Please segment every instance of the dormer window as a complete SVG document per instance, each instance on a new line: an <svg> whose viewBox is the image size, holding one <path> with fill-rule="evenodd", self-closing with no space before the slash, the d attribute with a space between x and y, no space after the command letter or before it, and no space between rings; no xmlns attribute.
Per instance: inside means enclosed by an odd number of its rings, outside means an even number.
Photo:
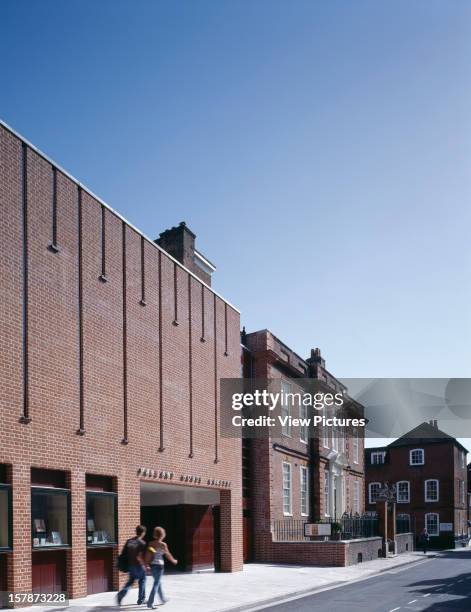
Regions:
<svg viewBox="0 0 471 612"><path fill-rule="evenodd" d="M422 449L414 449L410 451L410 465L413 466L424 465L424 450Z"/></svg>
<svg viewBox="0 0 471 612"><path fill-rule="evenodd" d="M385 462L385 454L387 454L383 451L379 452L371 452L371 458L370 456L371 461L371 465L377 465L384 464Z"/></svg>

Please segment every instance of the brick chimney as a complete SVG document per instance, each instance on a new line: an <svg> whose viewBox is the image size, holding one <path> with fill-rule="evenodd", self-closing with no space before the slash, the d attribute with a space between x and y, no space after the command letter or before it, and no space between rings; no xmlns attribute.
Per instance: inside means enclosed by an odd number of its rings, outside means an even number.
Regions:
<svg viewBox="0 0 471 612"><path fill-rule="evenodd" d="M308 363L310 371L310 376L318 379L321 375L322 371L325 367L325 360L322 358L320 348L316 348L311 350L311 356L305 361Z"/></svg>
<svg viewBox="0 0 471 612"><path fill-rule="evenodd" d="M212 274L216 269L214 265L195 248L196 235L188 228L185 222L182 222L177 226L166 230L160 234L158 239L155 240L156 243L208 285L211 286L211 278Z"/></svg>
<svg viewBox="0 0 471 612"><path fill-rule="evenodd" d="M307 361L312 364L318 364L322 367L325 367L325 361L322 357L320 348L314 348L316 349L311 349L311 355L308 359Z"/></svg>

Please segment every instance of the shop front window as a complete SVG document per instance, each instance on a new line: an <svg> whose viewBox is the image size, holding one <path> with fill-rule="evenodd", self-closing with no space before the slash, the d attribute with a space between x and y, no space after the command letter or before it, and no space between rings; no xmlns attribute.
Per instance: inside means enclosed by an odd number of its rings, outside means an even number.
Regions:
<svg viewBox="0 0 471 612"><path fill-rule="evenodd" d="M33 548L48 548L70 546L70 525L69 521L70 511L70 491L57 489L32 487L32 528Z"/></svg>
<svg viewBox="0 0 471 612"><path fill-rule="evenodd" d="M94 546L115 544L117 541L117 531L116 527L117 519L117 497L115 493L95 492L87 492L87 496L86 500L87 510L86 529L88 546Z"/></svg>
<svg viewBox="0 0 471 612"><path fill-rule="evenodd" d="M0 550L7 550L11 549L11 487L8 485L4 485L0 484Z"/></svg>

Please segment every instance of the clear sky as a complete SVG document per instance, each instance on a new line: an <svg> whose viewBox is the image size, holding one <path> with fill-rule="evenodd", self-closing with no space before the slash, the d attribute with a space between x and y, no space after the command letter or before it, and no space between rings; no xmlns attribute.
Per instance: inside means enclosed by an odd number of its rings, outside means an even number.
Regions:
<svg viewBox="0 0 471 612"><path fill-rule="evenodd" d="M184 219L198 235L198 248L217 265L213 286L242 310L242 323L250 330L267 327L303 356L313 347L320 346L331 371L338 376L469 376L471 372L471 298L469 233L471 217L471 3L466 0L307 0L187 0L45 0L41 1L0 0L0 117L49 155L151 237Z"/></svg>

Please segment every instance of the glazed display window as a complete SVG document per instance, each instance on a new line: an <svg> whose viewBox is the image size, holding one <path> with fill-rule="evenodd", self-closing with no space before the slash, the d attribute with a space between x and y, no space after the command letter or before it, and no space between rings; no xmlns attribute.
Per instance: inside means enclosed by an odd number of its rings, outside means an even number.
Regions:
<svg viewBox="0 0 471 612"><path fill-rule="evenodd" d="M70 545L70 494L69 490L49 488L32 487L32 540L33 548L43 548L66 547Z"/></svg>
<svg viewBox="0 0 471 612"><path fill-rule="evenodd" d="M10 550L12 545L12 537L11 521L12 517L11 512L11 486L0 484L0 550Z"/></svg>
<svg viewBox="0 0 471 612"><path fill-rule="evenodd" d="M86 530L87 536L87 546L97 546L112 545L117 542L117 497L115 493L107 492L87 492L86 502L87 508Z"/></svg>

